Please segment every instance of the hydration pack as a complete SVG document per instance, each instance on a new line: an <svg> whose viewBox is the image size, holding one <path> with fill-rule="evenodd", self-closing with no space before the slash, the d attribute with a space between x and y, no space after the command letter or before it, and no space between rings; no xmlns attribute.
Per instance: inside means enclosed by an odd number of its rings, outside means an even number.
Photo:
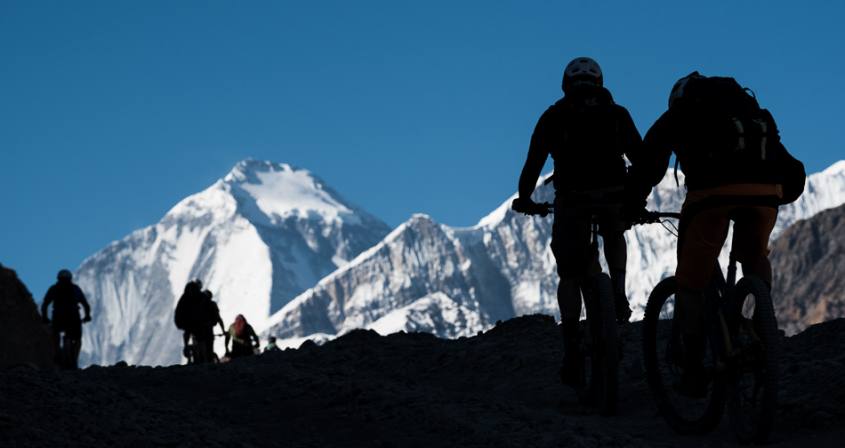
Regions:
<svg viewBox="0 0 845 448"><path fill-rule="evenodd" d="M693 76L686 83L676 105L686 117L684 128L680 130L686 143L678 155L680 165L696 170L698 179L723 179L728 183L776 183L783 185L784 195L782 203L794 202L803 191L806 174L802 163L794 158L781 143L778 129L774 119L769 111L760 107L752 91L739 85L735 78Z"/></svg>

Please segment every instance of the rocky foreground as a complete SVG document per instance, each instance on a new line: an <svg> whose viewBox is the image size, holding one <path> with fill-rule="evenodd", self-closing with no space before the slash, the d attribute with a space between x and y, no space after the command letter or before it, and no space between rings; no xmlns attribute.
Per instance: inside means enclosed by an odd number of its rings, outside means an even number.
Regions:
<svg viewBox="0 0 845 448"><path fill-rule="evenodd" d="M306 343L304 347L219 365L166 367L93 367L73 373L23 366L0 370L0 446L164 446L409 447L706 446L732 446L734 441L726 420L708 437L676 436L656 413L644 381L639 346L640 324L632 324L623 329L626 355L622 363L620 416L604 418L577 404L574 395L556 381L556 365L561 354L554 322L547 316L528 316L507 321L480 336L449 341L424 334L395 334L384 338L372 332L356 331L320 347ZM845 434L845 319L818 325L783 341L781 401L772 446L842 446Z"/></svg>

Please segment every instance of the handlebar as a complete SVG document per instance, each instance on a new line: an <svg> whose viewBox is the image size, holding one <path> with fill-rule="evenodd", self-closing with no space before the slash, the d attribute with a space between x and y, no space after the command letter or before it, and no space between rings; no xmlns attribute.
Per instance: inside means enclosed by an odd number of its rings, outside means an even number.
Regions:
<svg viewBox="0 0 845 448"><path fill-rule="evenodd" d="M682 213L676 212L666 212L650 211L646 211L634 220L634 224L643 224L660 223L663 219L667 218L676 219L680 219Z"/></svg>

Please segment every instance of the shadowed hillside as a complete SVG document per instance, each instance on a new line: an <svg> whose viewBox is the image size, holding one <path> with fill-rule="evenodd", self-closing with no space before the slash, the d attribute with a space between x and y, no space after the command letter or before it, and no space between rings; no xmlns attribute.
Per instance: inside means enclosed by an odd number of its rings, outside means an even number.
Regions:
<svg viewBox="0 0 845 448"><path fill-rule="evenodd" d="M384 338L371 331L356 330L322 346L313 345L227 364L185 367L95 367L69 373L22 368L0 371L0 430L8 446L263 446L296 447L398 447L717 446L733 446L733 437L726 421L707 437L679 437L658 417L643 380L639 342L640 325L632 324L622 330L626 355L622 363L620 416L605 419L578 405L572 393L557 382L556 367L561 353L556 326L550 317L534 315L510 320L477 337L445 340L425 334L395 334ZM783 342L781 402L772 446L841 446L845 413L845 319L819 325Z"/></svg>

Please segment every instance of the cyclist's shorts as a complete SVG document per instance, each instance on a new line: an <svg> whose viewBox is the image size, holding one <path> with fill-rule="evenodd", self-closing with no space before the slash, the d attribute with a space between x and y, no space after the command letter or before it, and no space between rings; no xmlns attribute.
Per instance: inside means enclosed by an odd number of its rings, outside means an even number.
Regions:
<svg viewBox="0 0 845 448"><path fill-rule="evenodd" d="M75 320L61 320L63 319L55 320L52 321L52 326L53 332L57 335L61 332L65 333L66 337L77 340L81 339L82 327L81 321L79 319Z"/></svg>

